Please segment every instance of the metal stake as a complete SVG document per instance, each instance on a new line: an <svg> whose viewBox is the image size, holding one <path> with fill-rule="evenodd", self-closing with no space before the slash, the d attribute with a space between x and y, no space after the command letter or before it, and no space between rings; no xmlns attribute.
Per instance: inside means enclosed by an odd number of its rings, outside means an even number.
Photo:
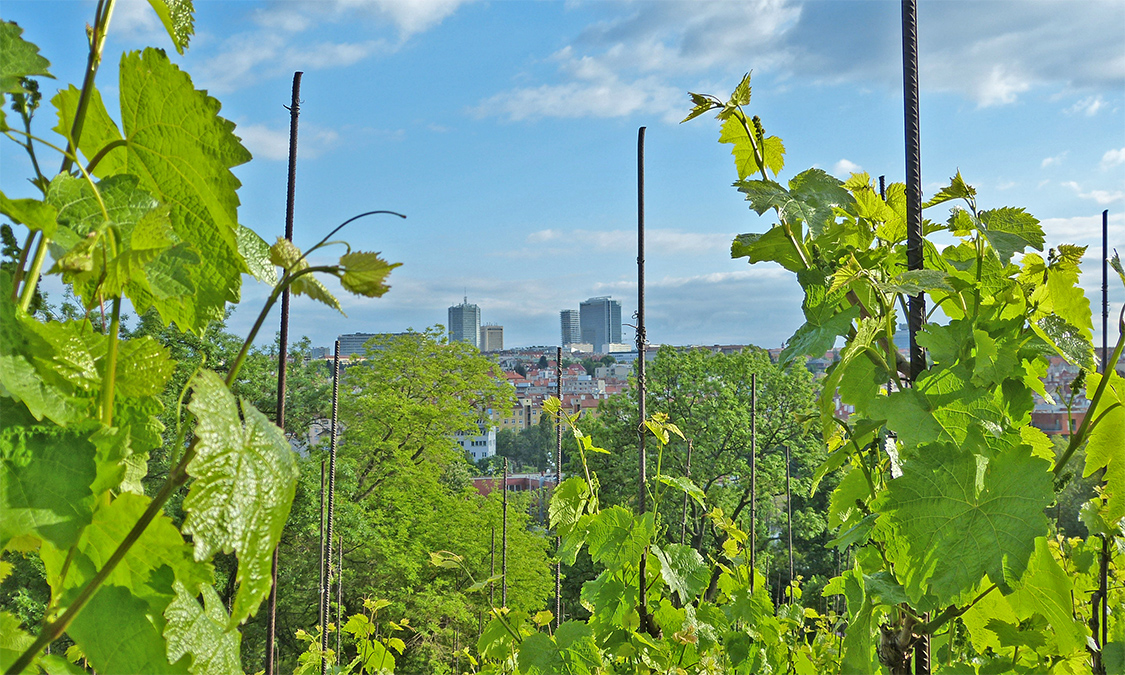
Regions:
<svg viewBox="0 0 1125 675"><path fill-rule="evenodd" d="M336 340L334 346L332 401L332 414L330 432L330 450L328 503L326 523L325 549L326 581L321 600L322 606L322 613L325 623L322 627L321 644L322 652L328 650L328 639L326 629L326 623L330 617L329 609L332 549L333 522L334 518L334 498L338 428L339 359L340 351L340 342ZM327 665L326 660L322 658L321 671L324 675Z"/></svg>
<svg viewBox="0 0 1125 675"><path fill-rule="evenodd" d="M508 459L504 456L503 463L503 475L504 487L502 507L502 568L501 572L502 580L502 606L507 607L507 520L508 500L507 496L508 490Z"/></svg>
<svg viewBox="0 0 1125 675"><path fill-rule="evenodd" d="M555 569L555 607L556 631L563 621L562 614L561 589L561 559L556 562ZM556 421L556 481L555 490L561 484L562 460L562 428L561 417ZM560 414L561 412L561 370L562 346L556 348L556 397L560 403ZM556 556L561 548L561 538L556 532Z"/></svg>
<svg viewBox="0 0 1125 675"><path fill-rule="evenodd" d="M637 234L638 303L636 337L638 356L638 413L639 417L637 430L639 442L638 469L638 497L639 513L643 516L646 512L646 410L646 383L645 370L646 348L645 303L644 190L644 146L646 127L640 127L638 133L637 156L638 215ZM647 610L646 593L646 569L647 549L640 557L638 572L638 608L640 629L652 634L656 632Z"/></svg>
<svg viewBox="0 0 1125 675"><path fill-rule="evenodd" d="M290 124L289 156L285 233L286 240L292 241L293 229L293 211L297 149L297 134L299 110L299 95L302 72L296 71L293 78L290 112L291 117ZM289 288L283 291L281 302L281 317L277 388L276 425L285 431L285 414L287 369L287 349L289 318ZM276 616L279 544L272 553L271 572L271 587L268 600L268 615L265 675L274 675L275 669Z"/></svg>
<svg viewBox="0 0 1125 675"><path fill-rule="evenodd" d="M790 448L788 444L785 445L786 475L786 493L787 515L788 537L789 577L789 587L792 588L794 578L794 562L792 528L791 491L791 463Z"/></svg>
<svg viewBox="0 0 1125 675"><path fill-rule="evenodd" d="M750 559L750 590L752 595L755 587L756 567L756 539L757 517L756 494L756 457L757 427L756 423L757 401L757 384L756 373L751 373L751 434L750 487L751 494L750 509L750 528L749 537Z"/></svg>
<svg viewBox="0 0 1125 675"><path fill-rule="evenodd" d="M327 582L325 576L325 494L326 462L322 458L321 468L320 507L319 536L320 551L319 566L318 589L318 622L323 632L325 620L322 607L319 598L323 596L324 591Z"/></svg>

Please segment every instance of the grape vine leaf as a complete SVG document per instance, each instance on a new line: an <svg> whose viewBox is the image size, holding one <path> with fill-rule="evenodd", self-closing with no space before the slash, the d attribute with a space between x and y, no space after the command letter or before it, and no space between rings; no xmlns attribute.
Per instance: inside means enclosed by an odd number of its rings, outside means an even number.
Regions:
<svg viewBox="0 0 1125 675"><path fill-rule="evenodd" d="M577 523L579 518L586 512L590 505L593 497L588 484L582 477L574 476L563 481L553 493L549 507L549 516L551 528L557 528L561 534L565 534Z"/></svg>
<svg viewBox="0 0 1125 675"><path fill-rule="evenodd" d="M764 233L749 233L737 235L731 246L731 258L747 257L750 264L766 261L775 261L789 271L796 272L805 268L798 252L780 225L776 225Z"/></svg>
<svg viewBox="0 0 1125 675"><path fill-rule="evenodd" d="M108 584L100 587L67 629L67 633L79 646L92 667L99 673L115 673L176 674L189 675L186 662L169 663L162 632L166 622L159 612L154 612L146 600L135 596L129 588Z"/></svg>
<svg viewBox="0 0 1125 675"><path fill-rule="evenodd" d="M1105 495L1108 499L1106 518L1113 523L1125 515L1125 440L1125 379L1111 370L1102 398L1097 408L1088 412L1088 416L1096 420L1100 417L1098 423L1091 429L1086 447L1086 462L1083 476L1088 477L1104 467L1106 484ZM1087 397L1093 396L1105 375L1091 372L1087 377Z"/></svg>
<svg viewBox="0 0 1125 675"><path fill-rule="evenodd" d="M589 552L594 561L603 564L610 570L620 569L623 565L636 563L650 542L655 532L655 525L652 512L635 517L630 511L620 506L616 505L598 513L590 523L588 538Z"/></svg>
<svg viewBox="0 0 1125 675"><path fill-rule="evenodd" d="M194 560L191 545L187 544L170 518L162 514L155 517L106 580L107 584L136 589L144 589L159 569L165 566L173 573L177 581L191 587L212 584L214 580L211 564ZM111 501L107 497L103 498L78 543L78 550L66 579L66 588L80 588L102 568L141 517L152 500L147 496L128 493L123 493ZM167 600L159 600L155 609L162 609Z"/></svg>
<svg viewBox="0 0 1125 675"><path fill-rule="evenodd" d="M182 531L193 535L196 560L207 559L219 550L236 552L239 560L237 576L239 587L231 608L231 625L237 625L253 614L270 589L272 552L277 545L295 494L297 470L293 451L281 430L244 399L239 406L219 375L203 370L194 380L194 393L188 408L196 417L196 456L189 462L188 471L196 479L184 501L185 519Z"/></svg>
<svg viewBox="0 0 1125 675"><path fill-rule="evenodd" d="M17 93L26 93L19 81L20 77L37 76L53 77L48 70L50 62L40 55L38 46L22 38L23 29L14 22L0 20L0 94ZM0 98L0 104L4 99Z"/></svg>
<svg viewBox="0 0 1125 675"><path fill-rule="evenodd" d="M668 587L679 595L682 604L692 603L695 598L706 586L709 580L709 571L698 551L689 546L672 543L662 547L654 545L652 549L653 555L659 562L661 575Z"/></svg>
<svg viewBox="0 0 1125 675"><path fill-rule="evenodd" d="M156 12L169 35L178 53L183 54L194 32L194 24L192 0L149 0L150 5Z"/></svg>
<svg viewBox="0 0 1125 675"><path fill-rule="evenodd" d="M902 477L892 481L876 506L897 533L904 553L895 570L912 598L918 599L928 590L946 605L958 600L986 575L1002 589L1008 587L1008 579L1021 576L1034 550L1034 537L1046 535L1048 524L1043 511L1054 499L1049 463L1031 455L1026 446L1015 446L984 463L981 457L947 443L934 443L923 446L904 466Z"/></svg>
<svg viewBox="0 0 1125 675"><path fill-rule="evenodd" d="M846 599L849 618L843 642L843 658L841 664L841 672L852 673L857 675L880 672L874 641L872 637L874 630L873 612L874 606L866 594L862 572L858 569L844 571L844 594Z"/></svg>
<svg viewBox="0 0 1125 675"><path fill-rule="evenodd" d="M221 599L209 583L198 586L203 598L202 606L179 580L174 585L175 597L165 610L164 615L167 622L164 633L167 644L168 660L175 663L185 655L191 655L190 672L194 675L225 675L229 673L242 672L240 660L240 647L241 635L238 630L229 628L229 620Z"/></svg>
<svg viewBox="0 0 1125 675"><path fill-rule="evenodd" d="M981 232L988 240L1004 265L1008 265L1014 253L1022 253L1028 246L1042 252L1044 241L1044 234L1038 220L1022 208L1004 207L980 212Z"/></svg>
<svg viewBox="0 0 1125 675"><path fill-rule="evenodd" d="M286 273L301 272L309 267L307 259L302 257L300 250L288 240L279 236L277 241L270 247L270 260L274 265L282 267ZM310 273L306 273L296 278L289 286L291 293L298 295L305 295L343 313L338 301L325 286Z"/></svg>
<svg viewBox="0 0 1125 675"><path fill-rule="evenodd" d="M1084 331L1070 323L1056 314L1049 314L1039 319L1031 324L1032 330L1041 338L1055 349L1057 353L1072 363L1083 367L1090 371L1095 370L1094 349L1091 340L1084 335Z"/></svg>
<svg viewBox="0 0 1125 675"><path fill-rule="evenodd" d="M532 675L552 675L564 673L571 675L588 675L601 665L601 657L590 626L584 622L576 621L567 621L560 626L553 637L542 633L536 633L526 638L520 646L518 659L520 672Z"/></svg>
<svg viewBox="0 0 1125 675"><path fill-rule="evenodd" d="M18 435L1 434L0 443L21 442L30 460L21 466L8 459L0 461L0 538L0 549L15 537L31 534L46 540L65 551L75 543L92 516L94 501L90 488L96 477L95 446L87 439L92 430L88 424L66 429L47 424L23 429ZM4 413L4 427L12 422L13 415ZM15 454L14 449L4 448L3 455Z"/></svg>
<svg viewBox="0 0 1125 675"><path fill-rule="evenodd" d="M239 252L245 260L250 273L255 278L272 286L278 281L276 269L270 259L270 246L252 229L240 224L237 231Z"/></svg>
<svg viewBox="0 0 1125 675"><path fill-rule="evenodd" d="M362 252L352 252L341 256L339 263L343 273L340 278L342 287L349 292L366 297L380 297L391 288L384 282L391 271L402 263L390 264L381 258L378 253Z"/></svg>
<svg viewBox="0 0 1125 675"><path fill-rule="evenodd" d="M45 202L33 199L9 199L0 191L0 212L15 222L23 225L34 231L43 231L47 237L53 237L55 233L57 213L54 208Z"/></svg>
<svg viewBox="0 0 1125 675"><path fill-rule="evenodd" d="M90 92L79 145L79 149L92 164L95 157L100 157L91 172L98 177L106 177L124 172L127 161L127 152L119 128L109 115L99 90L94 86ZM61 90L50 100L55 108L58 121L54 131L69 140L81 93L79 89L72 84Z"/></svg>
<svg viewBox="0 0 1125 675"><path fill-rule="evenodd" d="M938 193L923 205L923 209L955 199L969 199L976 196L976 190L965 182L958 169L955 176L950 179L950 185L941 189Z"/></svg>
<svg viewBox="0 0 1125 675"><path fill-rule="evenodd" d="M18 618L6 611L0 611L0 668L6 669L29 647L34 643L34 638L22 629Z"/></svg>
<svg viewBox="0 0 1125 675"><path fill-rule="evenodd" d="M236 213L239 202L236 191L241 184L229 169L250 160L250 155L233 132L233 124L218 115L220 103L203 92L195 90L189 75L170 62L163 50L148 49L123 55L120 65L120 104L126 152L124 160L115 165L97 165L95 174L105 177L112 168L138 176L143 186L169 207L172 227L178 237L204 256L189 270L195 292L166 299L164 319L173 320L181 329L199 332L208 322L222 318L226 302L238 302L241 273L250 271L239 251ZM94 155L104 147L88 146L84 131L80 147L87 156Z"/></svg>
<svg viewBox="0 0 1125 675"><path fill-rule="evenodd" d="M740 180L760 172L761 168L754 147L758 145L758 152L766 169L776 175L784 168L785 148L780 138L776 136L764 137L760 143L753 143L744 126L742 117L739 113L730 116L722 123L719 142L733 144L731 152L735 160L736 169Z"/></svg>
<svg viewBox="0 0 1125 675"><path fill-rule="evenodd" d="M1072 594L1073 584L1052 554L1048 541L1043 536L1035 539L1035 551L1022 578L1011 581L1016 590L1007 600L1020 619L1026 619L1037 613L1046 618L1061 650L1065 654L1085 647L1085 632L1081 623L1074 618Z"/></svg>

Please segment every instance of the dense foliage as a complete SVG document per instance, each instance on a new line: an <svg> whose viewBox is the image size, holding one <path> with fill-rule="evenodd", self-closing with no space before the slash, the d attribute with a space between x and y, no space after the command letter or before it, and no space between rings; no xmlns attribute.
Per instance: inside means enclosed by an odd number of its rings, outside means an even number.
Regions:
<svg viewBox="0 0 1125 675"><path fill-rule="evenodd" d="M729 356L661 350L648 375L650 418L637 419L635 392L611 400L591 425L549 400L544 410L571 440L567 478L554 492L545 522L537 522L526 497L508 495L507 577L496 577L492 541L505 491L479 496L455 437L476 432L489 409L510 407L511 389L472 347L447 344L436 329L378 341L346 368L337 479L338 597L325 630L348 637L324 654L317 636L323 444L327 375L300 344L294 351L292 409L283 430L272 422L275 351L251 349L268 312L286 289L340 309L317 275L334 275L348 293L381 297L394 264L349 247L336 264L312 267L307 260L332 234L303 253L283 238L270 246L237 221L239 183L230 169L251 159L218 105L158 49L122 54L116 106L106 106L95 83L114 0L99 0L89 32L90 56L84 80L52 97L60 144L33 132L49 63L14 23L0 22L1 130L29 154L38 198L0 199L5 225L0 273L0 667L7 673L227 673L260 668L272 553L279 550L283 667L313 673L326 661L342 672L701 673L905 673L927 645L935 672L1125 673L1125 536L1125 379L1111 369L1096 373L1089 303L1078 286L1082 248L1063 244L1047 251L1039 221L1019 207L983 208L959 173L925 207L952 206L945 221L925 221L924 269L907 270L905 186L893 184L881 195L865 173L842 182L815 168L781 183L785 146L744 110L750 101L749 75L726 101L694 93L690 118L716 111L750 207L777 220L765 233L739 235L731 254L793 271L804 292L804 324L789 341L780 368L755 349ZM1050 400L1041 379L1052 354L1078 365L1091 409L1061 447L1029 424L1035 396ZM926 367L914 378L893 339L906 297L919 295L934 309L917 339L929 352ZM243 273L273 288L246 339L226 334L221 323L239 297ZM783 447L794 482L797 574L778 576ZM189 2L150 0L179 51L193 32ZM749 493L748 377L757 377L758 500ZM562 618L545 609L551 591L550 528L570 587ZM817 391L800 358L820 355L842 338L845 345ZM38 287L43 274L59 275L74 303L52 308ZM635 463L638 433L652 436L649 480L638 487ZM542 468L546 423L525 447L508 450ZM1064 510L1081 518L1083 528L1059 528ZM1109 364L1117 364L1125 344L1124 319ZM57 174L43 173L48 153L62 158ZM838 401L855 411L837 418Z"/></svg>

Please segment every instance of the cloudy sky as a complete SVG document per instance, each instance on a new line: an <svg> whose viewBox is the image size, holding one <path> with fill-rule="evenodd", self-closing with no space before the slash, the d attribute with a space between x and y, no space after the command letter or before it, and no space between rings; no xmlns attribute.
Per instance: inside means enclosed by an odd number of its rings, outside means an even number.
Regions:
<svg viewBox="0 0 1125 675"><path fill-rule="evenodd" d="M594 295L611 295L622 302L625 322L635 309L636 128L647 125L648 310L651 341L678 344L750 343L778 347L800 325L800 290L792 276L772 264L752 266L728 258L734 234L766 230L774 221L753 214L730 185L736 175L710 117L678 125L690 107L687 90L727 96L744 72L753 70L752 110L788 147L786 177L815 165L845 179L852 170L903 180L899 3L886 1L700 0L581 1L351 0L270 2L197 0L196 34L186 55L176 56L146 1L119 0L99 82L110 99L115 95L116 61L121 51L160 45L220 101L255 160L235 171L242 181L240 220L270 241L283 231L289 99L293 70L303 70L295 242L307 246L350 215L369 209L401 210L409 220L369 220L344 231L352 244L404 264L391 276L392 291L380 300L343 299L347 318L299 298L294 304L292 331L325 346L339 333L395 331L446 322L446 308L466 296L481 307L484 321L504 325L506 346L558 343L558 312ZM922 181L929 195L958 170L979 189L981 207L1024 206L1043 221L1049 243L1091 244L1084 286L1100 289L1100 212L1110 209L1110 243L1125 251L1125 2L959 2L920 2ZM2 18L19 22L49 60L60 85L79 83L93 1L4 0ZM9 142L2 146L0 184L9 197L27 193L23 159ZM248 278L243 295L249 308L260 304L268 289ZM230 327L245 333L257 309L236 313ZM1115 285L1112 298L1118 308L1125 295ZM44 114L41 133L55 123Z"/></svg>

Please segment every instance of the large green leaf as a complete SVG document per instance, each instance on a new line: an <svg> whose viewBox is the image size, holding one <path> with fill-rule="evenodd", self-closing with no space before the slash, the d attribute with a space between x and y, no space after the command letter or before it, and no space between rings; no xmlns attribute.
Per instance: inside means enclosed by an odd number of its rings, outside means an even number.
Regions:
<svg viewBox="0 0 1125 675"><path fill-rule="evenodd" d="M164 515L158 515L150 523L105 582L127 588L140 589L148 585L158 570L167 565L178 581L189 587L213 584L213 574L210 563L194 561L191 545L185 542L172 520ZM102 501L78 543L78 551L66 580L67 589L81 587L100 570L125 539L151 502L148 496L124 493L111 501L107 499ZM152 609L161 610L167 601L165 597L152 603L158 605Z"/></svg>
<svg viewBox="0 0 1125 675"><path fill-rule="evenodd" d="M19 77L40 76L52 77L48 70L50 63L40 55L38 47L22 38L23 29L13 22L0 20L0 93L20 93L25 91L19 82Z"/></svg>
<svg viewBox="0 0 1125 675"><path fill-rule="evenodd" d="M849 207L855 200L839 180L821 169L811 168L793 177L789 182L789 190L792 200L784 208L783 216L788 223L798 218L807 224L815 237L829 224L835 220L833 214L836 207Z"/></svg>
<svg viewBox="0 0 1125 675"><path fill-rule="evenodd" d="M90 92L79 145L79 150L85 155L88 162L93 162L95 157L99 158L92 172L98 176L110 176L123 172L127 161L127 154L119 128L110 116L98 89L94 86ZM81 92L77 87L71 85L66 89L60 90L51 100L56 110L58 121L54 131L69 141Z"/></svg>
<svg viewBox="0 0 1125 675"><path fill-rule="evenodd" d="M843 654L841 665L841 672L858 675L879 673L880 669L876 654L874 635L875 629L873 618L874 606L866 594L863 574L859 569L844 571L844 594L846 599L849 619L842 646Z"/></svg>
<svg viewBox="0 0 1125 675"><path fill-rule="evenodd" d="M219 102L194 88L188 75L171 63L161 50L149 49L124 55L119 68L123 136L119 136L103 105L93 99L79 147L87 157L94 157L112 141L124 139L124 147L110 151L94 170L99 177L125 172L139 177L141 186L168 207L173 232L201 257L193 261L179 253L178 268L168 264L160 273L167 277L181 270L181 282L172 288L186 292L167 292L161 307L162 318L197 333L210 321L222 318L225 303L238 301L241 273L250 271L240 252L236 211L239 203L236 191L241 184L229 169L251 159L233 132L233 124L218 116ZM70 129L76 97L68 92L55 102L60 114L60 129Z"/></svg>
<svg viewBox="0 0 1125 675"><path fill-rule="evenodd" d="M551 527L558 528L561 533L567 532L589 508L592 499L592 495L588 483L581 476L574 476L565 480L554 490L549 507L549 518Z"/></svg>
<svg viewBox="0 0 1125 675"><path fill-rule="evenodd" d="M1088 477L1105 467L1105 495L1108 499L1106 516L1112 523L1125 516L1125 439L1125 380L1112 370L1103 395L1096 408L1086 414L1099 422L1091 429L1085 450L1086 462L1083 476ZM1092 398L1104 375L1092 372L1087 378L1087 396Z"/></svg>
<svg viewBox="0 0 1125 675"><path fill-rule="evenodd" d="M0 191L0 212L15 222L26 226L31 230L42 231L49 237L53 237L56 229L56 218L57 214L54 208L45 202L33 199L9 199Z"/></svg>
<svg viewBox="0 0 1125 675"><path fill-rule="evenodd" d="M1020 619L1026 619L1037 613L1046 618L1061 650L1065 654L1085 647L1085 632L1081 622L1075 619L1073 609L1073 584L1052 554L1048 541L1043 536L1035 539L1035 550L1026 572L1020 580L1011 580L1016 590L1007 600Z"/></svg>
<svg viewBox="0 0 1125 675"><path fill-rule="evenodd" d="M83 529L90 521L93 510L93 495L90 488L96 477L95 448L88 438L93 429L91 424L64 429L49 424L9 427L15 416L5 412L0 444L7 446L3 450L3 456L25 456L23 464L8 459L0 462L0 549L12 538L30 534L46 540L64 550L76 543Z"/></svg>
<svg viewBox="0 0 1125 675"><path fill-rule="evenodd" d="M70 625L66 633L78 644L92 668L105 675L132 675L143 673L147 675L176 674L188 675L186 660L169 665L163 633L165 620L159 611L154 611L146 600L137 596L128 588L115 585L102 585Z"/></svg>
<svg viewBox="0 0 1125 675"><path fill-rule="evenodd" d="M244 399L239 406L219 376L204 370L193 380L194 393L188 409L197 417L195 455L187 469L196 480L184 502L186 518L182 529L194 537L196 559L206 559L220 551L235 551L239 559L237 578L239 586L231 611L231 624L240 623L255 612L271 588L271 560L289 512L295 492L297 469L293 451L281 430Z"/></svg>
<svg viewBox="0 0 1125 675"><path fill-rule="evenodd" d="M655 558L659 561L661 575L668 587L679 595L682 604L686 604L694 601L695 597L706 587L710 576L710 571L698 552L693 547L672 543L662 547L654 546L652 550Z"/></svg>
<svg viewBox="0 0 1125 675"><path fill-rule="evenodd" d="M635 516L625 508L615 505L598 513L591 522L588 537L589 552L594 561L603 564L610 570L618 569L627 564L636 564L650 542L655 531L654 519L651 513Z"/></svg>
<svg viewBox="0 0 1125 675"><path fill-rule="evenodd" d="M221 599L210 584L199 585L199 591L203 597L202 606L183 584L178 581L174 583L175 597L163 613L167 623L163 634L167 642L167 656L170 661L177 662L185 655L190 655L190 672L194 675L226 675L230 673L241 672L240 651L241 634L237 629L229 628L229 620Z"/></svg>
<svg viewBox="0 0 1125 675"><path fill-rule="evenodd" d="M149 0L150 5L156 12L179 53L183 54L194 32L194 22L192 0Z"/></svg>
<svg viewBox="0 0 1125 675"><path fill-rule="evenodd" d="M1034 539L1047 533L1047 520L1042 510L1055 499L1048 461L1032 456L1025 446L1018 446L988 461L947 443L934 443L920 447L915 457L905 464L902 477L891 481L878 509L894 528L905 553L896 570L914 600L929 590L943 603L952 603L974 588L985 574L1003 589L1008 579L1021 576L1034 549Z"/></svg>

